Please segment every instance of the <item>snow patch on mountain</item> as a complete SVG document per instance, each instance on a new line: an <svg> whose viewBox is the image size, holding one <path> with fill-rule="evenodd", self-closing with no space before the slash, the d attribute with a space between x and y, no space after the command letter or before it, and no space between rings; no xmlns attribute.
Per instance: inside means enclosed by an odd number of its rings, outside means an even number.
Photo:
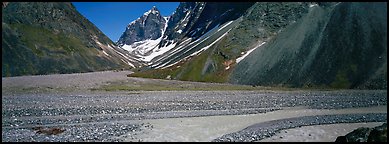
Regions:
<svg viewBox="0 0 389 144"><path fill-rule="evenodd" d="M156 47L157 47L159 43L161 40L161 38L159 38L155 40L148 39L143 41L136 42L130 45L123 45L122 48L130 52L133 52L138 54L139 55L145 55Z"/></svg>
<svg viewBox="0 0 389 144"><path fill-rule="evenodd" d="M111 57L110 55L103 50L103 52L106 56Z"/></svg>
<svg viewBox="0 0 389 144"><path fill-rule="evenodd" d="M170 61L164 64L160 65L158 67L154 67L157 69L159 68L164 69L174 65L190 57L197 55L206 50L212 46L216 43L220 41L223 37L227 35L231 29L231 28L228 30L222 35L210 44L191 54L178 61L168 65L166 65L172 61ZM196 44L189 49L188 49L183 53L186 53L193 49L194 48L198 45L202 43L208 39L209 39L209 36L208 36L202 39L197 39L197 40L187 45L190 45L196 43L198 44ZM211 30L214 31L215 31L217 27L216 25L216 27ZM199 41L201 42L198 42Z"/></svg>
<svg viewBox="0 0 389 144"><path fill-rule="evenodd" d="M206 50L212 46L217 42L221 40L224 36L228 34L231 29L229 29L229 30L217 39L214 41L209 45L202 48L198 51L190 55L191 56L197 55L197 54L202 52Z"/></svg>
<svg viewBox="0 0 389 144"><path fill-rule="evenodd" d="M155 62L152 66L151 64L151 67L155 67L162 64L162 62L157 62L163 59L164 58L172 56L174 54L175 54L181 50L183 50L181 49L185 46L187 46L187 44L193 39L191 38L187 38L187 39L181 42L177 47L170 51L169 50L169 54L163 56L158 58L158 59L155 60L156 64Z"/></svg>
<svg viewBox="0 0 389 144"><path fill-rule="evenodd" d="M160 55L161 55L175 47L176 43L172 44L171 44L165 47L162 47L156 50L155 50L149 55L143 57L140 59L146 62L149 62L154 58Z"/></svg>
<svg viewBox="0 0 389 144"><path fill-rule="evenodd" d="M309 4L309 6L310 8L316 6L318 6L318 4L314 3L316 4Z"/></svg>
<svg viewBox="0 0 389 144"><path fill-rule="evenodd" d="M246 52L245 53L245 54L240 57L236 59L236 63L238 63L244 59L246 57L253 51L259 47L266 43L267 42L262 42L262 43L254 48L249 50Z"/></svg>
<svg viewBox="0 0 389 144"><path fill-rule="evenodd" d="M188 55L181 59L171 64L170 63L174 60L172 59L176 59L180 56L172 57L175 55L179 53L183 53L184 54L189 52L196 48L199 45L203 43L207 40L213 35L224 29L234 21L231 21L226 23L221 26L219 24L215 26L200 37L193 41L187 44L186 43L190 41L188 40L192 40L191 38L184 41L176 48L172 49L174 50L170 52L162 57L153 62L157 62L154 64L150 66L156 69L161 68L163 69L169 67L178 63L181 61L186 59L192 56L196 55L209 48L217 42L221 40L224 36L228 34L231 29L232 28L229 29L225 32L219 37L210 44L207 46L201 48L193 53ZM168 58L171 59L166 62L162 63L160 62L158 63L159 59L160 60L164 58Z"/></svg>
<svg viewBox="0 0 389 144"><path fill-rule="evenodd" d="M165 19L166 23L167 24L168 20L169 22L170 16L166 16L168 17L162 17ZM168 25L166 25L166 26L167 26Z"/></svg>
<svg viewBox="0 0 389 144"><path fill-rule="evenodd" d="M189 16L191 12L190 10L186 15L182 21L182 22L186 21Z"/></svg>
<svg viewBox="0 0 389 144"><path fill-rule="evenodd" d="M221 30L232 23L234 21L229 21L229 22L225 24L221 27L217 30L219 31Z"/></svg>
<svg viewBox="0 0 389 144"><path fill-rule="evenodd" d="M121 48L135 55L136 56L140 57L138 60L145 62L150 62L153 58L166 52L173 48L175 45L176 44L171 44L167 46L158 48L160 43L163 38L164 34L166 30L169 17L163 17L165 20L165 25L163 29L161 29L162 33L160 38L154 40L150 39L148 39L141 41L136 42L130 45L122 45ZM144 14L147 15L151 13L156 14L152 12L154 11L152 10L149 11Z"/></svg>

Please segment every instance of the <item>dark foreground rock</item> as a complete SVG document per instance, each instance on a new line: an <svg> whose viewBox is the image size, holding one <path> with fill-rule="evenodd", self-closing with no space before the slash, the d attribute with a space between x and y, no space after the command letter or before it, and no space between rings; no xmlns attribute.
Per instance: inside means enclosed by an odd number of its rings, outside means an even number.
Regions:
<svg viewBox="0 0 389 144"><path fill-rule="evenodd" d="M375 127L376 128L370 128L362 127L355 130L351 132L344 136L340 136L337 138L335 142L387 142L387 123L384 123L383 125Z"/></svg>

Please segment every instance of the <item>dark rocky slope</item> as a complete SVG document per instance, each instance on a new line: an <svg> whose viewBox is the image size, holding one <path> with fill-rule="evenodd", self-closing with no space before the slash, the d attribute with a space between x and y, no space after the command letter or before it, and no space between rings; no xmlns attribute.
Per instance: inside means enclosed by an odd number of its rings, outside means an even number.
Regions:
<svg viewBox="0 0 389 144"><path fill-rule="evenodd" d="M246 10L255 3L249 2L240 3L230 2L222 2L224 3L216 2L182 2L178 7L175 12L171 17L168 22L168 26L165 34L166 38L161 42L161 45L165 45L171 41L178 41L186 37L194 38L195 39L200 37L207 32L219 24L222 24L228 21L237 19L238 18L245 13Z"/></svg>
<svg viewBox="0 0 389 144"><path fill-rule="evenodd" d="M41 2L31 3L33 2L12 2L8 3L3 3L2 12L2 76L13 76L42 74L84 72L104 70L120 68L129 68L128 60L120 51L120 49L116 49L111 40L107 37L95 26L78 12L71 3Z"/></svg>
<svg viewBox="0 0 389 144"><path fill-rule="evenodd" d="M276 86L307 87L361 88L376 89L387 89L387 73L386 69L387 59L387 8L385 3L340 3L328 7L316 6L309 9L309 12L296 22L288 26L273 39L269 41L263 46L255 50L235 67L230 78L230 82L242 84Z"/></svg>

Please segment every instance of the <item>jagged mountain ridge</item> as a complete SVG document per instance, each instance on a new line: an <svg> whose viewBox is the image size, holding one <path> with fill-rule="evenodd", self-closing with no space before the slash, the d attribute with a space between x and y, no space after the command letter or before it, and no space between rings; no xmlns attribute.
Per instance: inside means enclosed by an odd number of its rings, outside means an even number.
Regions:
<svg viewBox="0 0 389 144"><path fill-rule="evenodd" d="M116 48L112 41L107 37L94 25L79 13L71 3L55 2L12 2L8 3L3 3L2 24L2 76L14 76L43 74L64 73L85 72L135 67L136 63L121 49Z"/></svg>
<svg viewBox="0 0 389 144"><path fill-rule="evenodd" d="M167 20L161 15L159 10L154 6L152 9L143 14L141 17L130 23L127 27L125 31L119 39L117 43L119 46L126 45L130 45L136 42L149 39L151 40L155 40L161 37L165 28L166 22Z"/></svg>
<svg viewBox="0 0 389 144"><path fill-rule="evenodd" d="M139 58L139 60L144 62L146 66L157 67L165 67L178 62L204 49L203 48L208 45L218 38L217 35L213 35L213 37L206 41L204 40L210 37L201 37L212 31L229 21L235 20L246 11L244 10L248 8L254 3L216 3L194 2L182 2L171 16L167 22L167 27L163 30L163 36L156 40L149 39L136 42L130 46L122 44L124 39L120 38L118 43L120 47L128 51L132 54ZM122 37L127 37L136 33L143 33L142 30L133 32L132 34L127 30L123 33ZM130 23L128 27L133 27L136 25L136 21L142 21L145 15L134 22ZM205 41L194 41L197 39L202 39ZM218 37L223 34L218 33ZM212 18L208 16L212 14ZM147 51L143 50L147 49Z"/></svg>
<svg viewBox="0 0 389 144"><path fill-rule="evenodd" d="M202 18L201 14L195 14L189 13L199 7L198 3L189 3L181 3L179 9L183 10L176 19L172 17L167 24L172 30L166 32L167 37L162 40L162 47L169 44L176 45L172 49L150 61L149 66L131 76L137 76L157 78L166 78L195 81L218 82L227 82L241 84L295 87L338 88L386 89L387 85L386 66L386 49L387 45L386 38L386 5L381 3L369 3L301 2L278 3L274 2L259 2L244 10L237 19L225 22L214 27L208 25L211 30L202 32L196 37L192 31L193 25ZM188 24L182 23L191 15L194 22ZM206 21L198 23L206 26ZM211 18L214 15L206 15ZM187 25L191 28L182 27Z"/></svg>
<svg viewBox="0 0 389 144"><path fill-rule="evenodd" d="M172 17L168 24L169 24L166 35L167 36L161 44L162 46L166 43L171 40L176 41L185 37L193 38L195 39L200 37L207 32L219 24L219 25L231 20L235 20L244 13L246 9L253 5L253 3L242 3L228 2L224 3L212 2L184 2L186 3L181 3L175 12L171 17Z"/></svg>
<svg viewBox="0 0 389 144"><path fill-rule="evenodd" d="M227 3L207 2L197 2L193 4L181 3L174 14L171 16L172 21L177 17L182 19L177 23L170 22L166 31L166 35L160 45L164 46L175 43L177 45L172 50L160 56L156 59L152 61L151 66L153 68L165 68L204 51L219 41L221 36L227 34L231 27L233 27L239 21L238 18L244 14L248 8L254 4L250 2L243 3L225 2ZM180 13L185 13L185 17L181 17ZM190 8L184 8L189 4Z"/></svg>
<svg viewBox="0 0 389 144"><path fill-rule="evenodd" d="M158 9L154 6L150 10L146 12L139 18L130 23L127 27L125 31L119 39L117 45L123 49L129 52L129 54L136 58L141 62L150 61L153 57L159 50L157 45L161 42L162 36L163 36L167 26L168 17L163 17Z"/></svg>

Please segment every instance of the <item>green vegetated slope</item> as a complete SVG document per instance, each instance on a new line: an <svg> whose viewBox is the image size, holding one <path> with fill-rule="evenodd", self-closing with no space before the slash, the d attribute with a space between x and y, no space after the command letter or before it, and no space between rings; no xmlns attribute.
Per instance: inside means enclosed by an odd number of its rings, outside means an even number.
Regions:
<svg viewBox="0 0 389 144"><path fill-rule="evenodd" d="M27 2L11 2L4 5L3 3L2 14L2 76L9 76L30 75L41 74L64 73L84 72L110 69L124 67L125 63L116 58L105 56L102 52L103 48L97 42L103 45L113 45L113 42L84 17L78 13L74 6L70 3L58 2L39 2L35 3Z"/></svg>
<svg viewBox="0 0 389 144"><path fill-rule="evenodd" d="M155 78L169 78L181 80L212 82L226 82L238 84L291 87L326 88L351 88L374 89L387 89L386 60L387 40L386 3L323 3L310 7L310 3L268 3L260 2L252 6L242 18L238 25L231 30L227 36L207 50L196 56L168 68L136 72L130 76L135 76ZM235 60L244 52L259 45L262 41L267 43L255 50L243 60L237 64Z"/></svg>

